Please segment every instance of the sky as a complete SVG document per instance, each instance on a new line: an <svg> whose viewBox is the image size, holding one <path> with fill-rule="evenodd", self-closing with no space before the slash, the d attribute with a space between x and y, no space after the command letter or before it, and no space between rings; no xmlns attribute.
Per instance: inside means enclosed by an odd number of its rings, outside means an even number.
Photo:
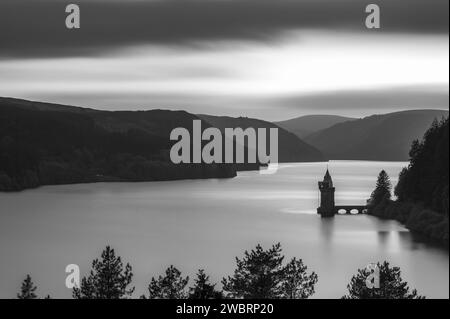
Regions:
<svg viewBox="0 0 450 319"><path fill-rule="evenodd" d="M365 28L365 6L372 2L357 0L132 0L127 1L105 0L81 0L76 2L81 8L81 29L68 31L65 26L65 0L1 0L0 5L0 96L5 96L111 110L181 109L194 113L254 117L275 121L310 114L333 114L357 117L408 109L449 109L449 65L448 0L390 0L374 1L381 7L381 28L377 30Z"/></svg>

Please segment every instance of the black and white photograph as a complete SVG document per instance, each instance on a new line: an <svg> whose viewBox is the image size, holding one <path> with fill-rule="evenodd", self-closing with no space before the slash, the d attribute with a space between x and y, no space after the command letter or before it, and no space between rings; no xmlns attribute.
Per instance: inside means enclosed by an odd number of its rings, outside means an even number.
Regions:
<svg viewBox="0 0 450 319"><path fill-rule="evenodd" d="M449 299L449 0L81 0L0 0L0 299L67 299L134 299L150 306L168 298L167 315L227 318L230 314L274 316L285 305L301 305L300 299ZM287 303L276 303L280 299L292 299Z"/></svg>

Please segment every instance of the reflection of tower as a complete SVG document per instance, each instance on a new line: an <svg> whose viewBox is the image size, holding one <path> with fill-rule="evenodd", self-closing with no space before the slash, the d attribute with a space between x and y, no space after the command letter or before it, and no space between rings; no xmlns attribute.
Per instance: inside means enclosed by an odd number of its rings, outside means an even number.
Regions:
<svg viewBox="0 0 450 319"><path fill-rule="evenodd" d="M319 214L323 217L332 217L336 214L335 201L335 189L333 185L332 179L328 170L328 168L324 177L323 181L318 183L321 196L320 201L320 206L317 210L318 214Z"/></svg>

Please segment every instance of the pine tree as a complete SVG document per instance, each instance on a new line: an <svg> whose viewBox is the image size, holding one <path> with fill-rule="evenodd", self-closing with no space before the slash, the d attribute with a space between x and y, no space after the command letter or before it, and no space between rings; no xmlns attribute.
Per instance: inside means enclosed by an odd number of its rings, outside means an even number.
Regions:
<svg viewBox="0 0 450 319"><path fill-rule="evenodd" d="M228 293L228 297L233 298L256 299L265 299L278 298L280 294L279 287L282 277L283 268L282 265L284 258L281 254L281 245L278 243L268 250L264 250L259 244L256 248L250 252L246 251L243 259L236 258L237 267L234 272L234 275L227 278L223 278L222 282L224 291Z"/></svg>
<svg viewBox="0 0 450 319"><path fill-rule="evenodd" d="M195 286L190 288L190 292L189 299L222 299L223 297L221 292L215 290L215 284L210 284L209 277L205 273L203 269L200 269L197 274L197 278L195 280Z"/></svg>
<svg viewBox="0 0 450 319"><path fill-rule="evenodd" d="M116 257L114 249L107 246L101 255L101 260L95 259L92 264L92 269L88 277L84 277L81 282L80 288L74 288L73 293L73 297L77 299L119 299L131 296L134 291L134 287L129 287L133 278L132 267L127 263L124 269L124 267L120 257Z"/></svg>
<svg viewBox="0 0 450 319"><path fill-rule="evenodd" d="M35 292L37 288L32 281L31 276L28 274L22 283L21 287L21 291L17 296L18 299L37 299L37 294L36 296Z"/></svg>
<svg viewBox="0 0 450 319"><path fill-rule="evenodd" d="M301 298L306 298L314 293L314 286L319 278L314 272L310 275L307 274L307 267L303 264L302 260L292 259L290 263L283 267L284 256L280 255L282 251L280 242L268 250L264 250L260 245L250 252L246 251L243 259L236 258L237 267L234 272L234 275L222 280L223 288L229 298L260 299Z"/></svg>
<svg viewBox="0 0 450 319"><path fill-rule="evenodd" d="M172 265L166 270L164 277L159 275L158 279L152 278L150 283L148 287L149 294L148 299L186 299L187 297L186 287L190 278L188 277L183 278L180 271ZM142 298L146 298L144 295Z"/></svg>
<svg viewBox="0 0 450 319"><path fill-rule="evenodd" d="M423 145L422 145L418 139L414 139L411 145L411 147L409 152L410 162L413 165L415 161L421 153Z"/></svg>
<svg viewBox="0 0 450 319"><path fill-rule="evenodd" d="M379 288L369 288L366 282L368 276L372 274L371 270L366 268L364 269L359 269L357 275L353 276L350 283L347 287L348 289L348 294L342 298L345 299L423 299L424 297L418 295L417 291L415 289L411 291L407 283L402 280L400 268L396 267L390 267L388 262L385 261L383 264L377 263L377 266L379 270Z"/></svg>
<svg viewBox="0 0 450 319"><path fill-rule="evenodd" d="M318 276L313 272L308 276L307 270L307 266L303 264L303 260L294 258L283 268L283 279L281 285L281 298L288 299L305 299L314 294L315 290L315 285L318 280Z"/></svg>
<svg viewBox="0 0 450 319"><path fill-rule="evenodd" d="M385 200L389 200L391 199L391 195L392 185L390 181L390 179L386 171L382 170L379 174L377 181L375 190L372 192L370 200L370 205L373 206L377 206L381 201Z"/></svg>

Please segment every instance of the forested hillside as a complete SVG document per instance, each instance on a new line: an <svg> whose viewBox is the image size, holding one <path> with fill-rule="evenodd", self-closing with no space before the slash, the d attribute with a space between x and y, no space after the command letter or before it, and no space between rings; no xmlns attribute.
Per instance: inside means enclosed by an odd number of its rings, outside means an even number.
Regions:
<svg viewBox="0 0 450 319"><path fill-rule="evenodd" d="M410 152L410 163L400 174L398 183L394 190L398 201L392 201L387 198L376 203L369 211L373 214L380 217L395 219L403 223L411 230L448 246L449 241L449 118L440 121L436 120L426 132L422 141L414 140Z"/></svg>
<svg viewBox="0 0 450 319"><path fill-rule="evenodd" d="M193 120L198 118L186 112L175 112L158 110L145 112L105 112L73 107L62 107L55 105L10 99L0 99L0 191L11 191L34 187L41 185L105 181L151 181L181 179L235 177L236 169L233 165L174 164L170 161L169 152L171 145L169 138L170 130L175 127L191 127Z"/></svg>
<svg viewBox="0 0 450 319"><path fill-rule="evenodd" d="M323 161L325 159L322 153L314 147L306 143L294 134L272 123L261 120L244 117L235 118L223 116L198 115L200 118L214 127L218 128L223 132L225 128L234 128L239 127L243 129L250 128L266 128L268 133L269 128L278 128L278 149L279 162L312 162ZM269 136L267 132L267 140L269 140Z"/></svg>
<svg viewBox="0 0 450 319"><path fill-rule="evenodd" d="M410 165L401 172L398 185L395 190L396 195L400 201L410 201L418 203L423 203L425 206L448 216L449 212L449 122L448 118L439 122L435 120L429 130L425 133L423 141L415 140L412 145L410 153Z"/></svg>
<svg viewBox="0 0 450 319"><path fill-rule="evenodd" d="M85 108L7 98L0 98L0 191L11 191L34 187L41 185L107 181L153 181L183 179L235 177L237 170L259 170L260 163L226 164L173 164L170 158L170 149L175 142L170 140L170 133L175 128L186 128L192 134L193 120L202 120L202 129L213 126L223 129L221 125L226 123L231 128L239 127L268 128L277 126L268 122L245 118L229 118L224 122L222 117L202 117L183 111L154 110L146 111L102 111ZM323 155L313 147L305 143L293 134L279 127L279 162L323 161Z"/></svg>

